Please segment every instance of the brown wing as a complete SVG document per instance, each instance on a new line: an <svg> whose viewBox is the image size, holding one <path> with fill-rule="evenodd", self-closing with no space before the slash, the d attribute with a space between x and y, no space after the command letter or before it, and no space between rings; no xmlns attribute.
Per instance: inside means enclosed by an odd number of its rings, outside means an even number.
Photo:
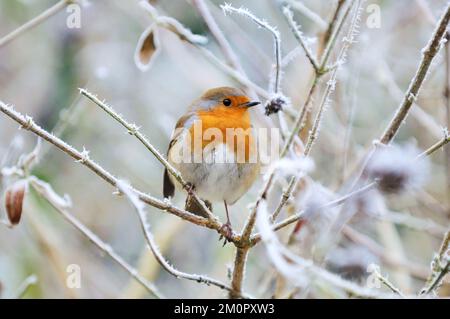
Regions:
<svg viewBox="0 0 450 319"><path fill-rule="evenodd" d="M167 152L167 157L168 155L170 150L177 140L182 132L181 130L176 131L176 130L185 126L189 120L191 120L195 117L195 113L188 113L184 115L178 120L178 121L175 127L175 130L172 136ZM175 192L175 186L170 178L170 177L168 172L166 168L164 171L163 184L163 194L164 198L170 198L174 196Z"/></svg>

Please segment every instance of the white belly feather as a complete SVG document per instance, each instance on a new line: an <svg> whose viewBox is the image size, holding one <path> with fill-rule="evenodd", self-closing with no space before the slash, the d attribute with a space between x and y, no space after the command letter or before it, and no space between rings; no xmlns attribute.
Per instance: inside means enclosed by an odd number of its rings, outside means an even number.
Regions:
<svg viewBox="0 0 450 319"><path fill-rule="evenodd" d="M226 148L225 144L219 144L207 154L201 163L176 163L172 161L170 150L169 153L169 161L181 174L185 180L195 186L195 191L201 198L212 202L225 201L230 205L236 202L250 187L259 174L260 165L257 163L238 163L234 162L230 163L224 162L222 160L218 163L216 159L223 159L224 152L234 152ZM180 143L181 138L175 143ZM173 182L177 185L179 183Z"/></svg>

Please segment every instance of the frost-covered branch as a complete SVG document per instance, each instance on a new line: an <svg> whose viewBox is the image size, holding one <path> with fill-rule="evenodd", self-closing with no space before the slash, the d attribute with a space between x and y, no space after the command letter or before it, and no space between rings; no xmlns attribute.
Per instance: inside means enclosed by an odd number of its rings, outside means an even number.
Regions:
<svg viewBox="0 0 450 319"><path fill-rule="evenodd" d="M381 143L386 144L390 143L395 136L408 114L411 107L418 96L421 88L425 80L432 62L442 46L443 46L445 33L450 20L450 4L447 4L446 8L437 25L429 42L423 50L422 53L423 55L416 72L394 116L382 136L380 140Z"/></svg>
<svg viewBox="0 0 450 319"><path fill-rule="evenodd" d="M141 228L146 239L149 248L161 266L169 273L177 278L181 278L206 284L207 285L213 285L228 291L234 290L229 286L215 279L210 278L204 275L191 274L180 271L172 266L165 258L160 251L151 232L149 223L143 202L138 198L129 185L125 182L119 180L118 188L128 199L135 209L140 221Z"/></svg>
<svg viewBox="0 0 450 319"><path fill-rule="evenodd" d="M230 4L225 3L224 5L220 5L225 14L228 13L234 13L245 17L251 20L255 23L260 27L266 30L271 33L274 39L274 49L275 63L275 67L274 90L273 88L274 93L279 93L281 88L281 40L280 35L277 29L269 24L268 22L255 16L255 15L246 8L241 7L237 9Z"/></svg>
<svg viewBox="0 0 450 319"><path fill-rule="evenodd" d="M445 277L450 271L450 230L445 235L440 247L439 251L434 257L431 263L431 269L432 271L429 277L425 286L420 293L421 295L428 294L435 291L439 288L443 281Z"/></svg>
<svg viewBox="0 0 450 319"><path fill-rule="evenodd" d="M69 4L76 0L60 0L55 4L51 7L46 10L39 15L30 20L21 26L5 36L0 39L0 48L4 46L12 41L24 33L42 23L54 15L61 11Z"/></svg>
<svg viewBox="0 0 450 319"><path fill-rule="evenodd" d="M48 142L52 144L73 158L78 163L82 164L88 168L101 178L113 186L117 188L117 178L89 157L89 152L85 150L79 151L59 138L48 132L35 123L31 117L22 114L16 111L11 107L0 101L0 111L21 125L21 128L28 130L41 137ZM160 200L134 188L134 192L138 195L141 200L147 204L179 217L196 225L213 229L225 236L226 232L223 228L221 223L215 219L208 219L198 216L174 206L168 200ZM230 240L234 243L240 243L240 238L233 234Z"/></svg>
<svg viewBox="0 0 450 319"><path fill-rule="evenodd" d="M65 198L58 195L48 183L44 182L33 176L29 178L30 183L34 190L52 206L57 212L63 216L63 218L73 226L103 252L110 257L132 277L136 280L147 290L153 295L158 298L162 298L162 295L154 284L150 282L140 275L137 270L130 265L119 255L115 252L111 246L103 241L93 232L67 210L70 205Z"/></svg>
<svg viewBox="0 0 450 319"><path fill-rule="evenodd" d="M305 156L308 156L315 141L323 118L323 114L330 102L330 95L334 92L336 84L337 74L340 65L345 62L348 50L351 44L355 42L355 39L361 18L362 8L361 6L363 1L358 0L354 15L347 34L343 41L344 43L341 49L337 59L337 66L332 72L330 79L328 80L324 95L320 104L318 112L315 119L307 141L304 153ZM320 67L324 67L327 55L325 53ZM350 9L353 3L353 1L350 5Z"/></svg>
<svg viewBox="0 0 450 319"><path fill-rule="evenodd" d="M85 96L97 105L102 109L115 120L127 129L129 134L134 136L150 151L167 170L182 186L185 191L191 193L193 197L202 208L203 212L207 214L207 219L217 219L210 210L198 196L192 191L190 186L183 178L181 175L165 158L148 140L139 130L139 127L135 124L128 123L121 115L116 112L113 108L103 101L99 100L95 95L89 92L85 89L79 89L81 94Z"/></svg>
<svg viewBox="0 0 450 319"><path fill-rule="evenodd" d="M300 28L297 24L294 19L293 14L289 7L284 7L283 10L283 14L284 14L291 29L295 37L298 41L303 49L308 59L316 72L319 72L319 66L317 61L307 44L300 29Z"/></svg>

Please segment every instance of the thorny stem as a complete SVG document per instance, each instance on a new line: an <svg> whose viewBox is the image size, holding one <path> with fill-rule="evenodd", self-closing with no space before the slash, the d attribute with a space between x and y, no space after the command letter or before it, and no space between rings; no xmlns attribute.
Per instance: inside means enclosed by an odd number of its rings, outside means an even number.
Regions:
<svg viewBox="0 0 450 319"><path fill-rule="evenodd" d="M160 265L169 273L177 278L182 278L204 284L217 286L221 289L233 292L233 288L215 279L210 278L204 275L191 274L180 271L172 266L165 258L160 251L154 239L154 237L150 230L150 227L143 203L139 199L132 191L129 185L121 181L118 188L129 200L135 209L139 218L140 224L149 248ZM237 296L242 298L242 295Z"/></svg>
<svg viewBox="0 0 450 319"><path fill-rule="evenodd" d="M127 129L129 134L134 136L149 150L168 171L183 187L183 188L187 193L189 191L193 197L202 208L202 209L207 215L207 219L216 219L216 218L209 209L204 203L190 188L189 184L185 181L181 175L164 157L148 140L139 130L139 127L134 124L129 123L119 114L110 106L103 102L99 100L96 96L84 89L79 89L81 94L85 96L105 111L109 115Z"/></svg>
<svg viewBox="0 0 450 319"><path fill-rule="evenodd" d="M264 200L272 185L276 173L272 173L267 180L260 195L256 201L244 226L241 237L241 243L244 245L252 245L251 234L256 221L256 216L260 202ZM315 76L306 101L295 122L292 130L284 146L280 157L284 157L287 153L295 137L299 132L308 111L310 101L311 101L313 94L318 84L319 79L323 73L315 71ZM353 0L346 13L342 18L339 24L340 25L333 34L337 37L340 32L341 27L345 20L355 0ZM241 276L235 271L233 274L233 281L238 281L243 279L243 276ZM289 188L293 189L297 182L297 178L293 178L290 182ZM322 58L321 65L322 71L328 60L328 56ZM235 262L235 269L244 269L244 265L236 267L237 258L239 254L237 252ZM327 45L327 48L331 49L334 45L335 40L331 45ZM239 262L245 262L246 258L240 258ZM244 251L240 253L246 255L249 251ZM241 287L242 283L236 285L236 287ZM280 209L281 211L282 205Z"/></svg>
<svg viewBox="0 0 450 319"><path fill-rule="evenodd" d="M91 242L107 255L110 257L132 277L142 285L147 290L153 295L158 298L163 298L157 287L139 274L137 270L130 265L119 255L115 252L111 246L103 241L80 221L69 212L66 207L62 207L61 203L56 200L56 196L50 194L50 192L54 192L50 185L34 177L33 176L30 180L34 190L43 198L68 222L73 226Z"/></svg>
<svg viewBox="0 0 450 319"><path fill-rule="evenodd" d="M348 50L350 46L354 41L355 31L356 33L357 24L360 18L361 4L361 0L358 0L358 2L354 16L342 48L337 59L338 66L334 69L330 78L328 81L317 115L307 141L304 153L305 156L308 156L310 152L314 142L317 137L318 130L322 121L323 113L329 100L330 95L334 91L336 83L336 78L340 63L345 59ZM327 50L325 50L324 56L322 59L321 67L324 67L329 54L327 56ZM345 18L349 13L354 4L355 0L350 2L349 6L344 15ZM339 31L342 27L343 23L341 23L337 28L335 33Z"/></svg>
<svg viewBox="0 0 450 319"><path fill-rule="evenodd" d="M339 21L336 26L336 27L332 32L325 47L324 52L321 58L320 67L323 70L326 66L328 62L330 55L343 26L352 8L355 1L356 0L352 0L348 5L347 9L344 13L343 16ZM332 24L336 22L337 20L337 16L334 16L332 21L331 24ZM340 6L337 7L336 11L340 11ZM330 28L333 28L332 27L330 24Z"/></svg>
<svg viewBox="0 0 450 319"><path fill-rule="evenodd" d="M6 35L0 39L0 48L4 46L18 37L27 31L31 29L45 21L52 16L56 14L65 8L69 4L76 0L61 0L55 4L51 7L46 10L39 15L30 20L10 33Z"/></svg>
<svg viewBox="0 0 450 319"><path fill-rule="evenodd" d="M22 128L30 131L52 144L73 158L79 163L87 167L97 175L116 188L118 179L98 164L90 159L86 150L81 152L76 149L57 137L46 131L36 124L34 122L31 117L23 115L0 101L0 111L4 113L13 120L20 124ZM226 232L223 228L221 223L216 220L204 218L173 206L170 202L160 200L138 190L134 188L134 191L139 197L143 201L147 204L181 218L199 226L214 229L220 234L226 236ZM240 245L240 236L233 234L230 239L235 245Z"/></svg>
<svg viewBox="0 0 450 319"><path fill-rule="evenodd" d="M310 62L316 73L319 72L319 67L318 63L309 48L306 44L302 34L300 30L300 28L295 21L293 17L293 14L289 7L284 7L283 9L283 13L285 16L293 34L298 41L305 52L306 56Z"/></svg>
<svg viewBox="0 0 450 319"><path fill-rule="evenodd" d="M244 248L237 248L234 264L232 279L231 285L233 290L229 294L229 299L234 299L239 298L242 290L242 285L245 272L246 259L248 258L249 247Z"/></svg>

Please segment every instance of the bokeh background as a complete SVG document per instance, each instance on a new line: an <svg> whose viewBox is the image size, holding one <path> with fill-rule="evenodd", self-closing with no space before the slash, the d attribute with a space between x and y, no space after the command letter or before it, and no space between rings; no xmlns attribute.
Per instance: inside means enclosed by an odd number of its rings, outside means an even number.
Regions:
<svg viewBox="0 0 450 319"><path fill-rule="evenodd" d="M225 85L242 86L203 56L198 49L164 29L160 30L160 52L146 73L138 69L133 58L138 38L152 21L136 1L106 0L89 0L82 5L80 29L70 29L65 25L68 14L65 9L0 49L0 99L34 118L36 122L49 131L57 131L58 135L78 149L87 148L92 158L114 174L130 181L138 188L162 198L162 166L147 150L97 107L79 94L78 88L86 88L108 102L126 118L136 123L156 147L165 153L172 128L189 103L208 88ZM312 155L316 168L311 177L335 191L350 172L352 165L381 133L388 123L420 61L422 49L430 38L434 23L447 1L371 0L364 5L377 4L381 9L381 28L369 28L366 23L368 13L364 11L358 41L350 48L348 60L339 73L338 83ZM24 297L45 298L147 298L149 294L118 266L102 254L33 192L26 199L21 223L12 229L0 227L0 279L3 297L11 297L25 277L34 273L39 282L29 289ZM430 261L449 225L449 191L445 152L441 150L431 156L431 169L426 183L422 189L386 200L392 210L432 222L431 231L370 217L354 220L355 226L382 248L382 253L407 261L417 272L412 276L409 268L384 264L383 256L341 237L330 263L323 265L336 272L351 277L365 284L367 264L376 262L395 284L410 293L417 291L428 274ZM199 298L222 297L226 294L216 288L174 278L162 270L148 251L136 217L127 201L111 194L114 190L92 173L55 148L44 143L40 161L32 173L52 184L57 192L69 194L73 203L72 213L159 287L165 295L175 298ZM235 249L230 245L222 247L215 232L201 228L149 207L149 215L156 240L166 257L181 270L194 273L203 273L227 281ZM412 143L424 150L442 137L441 127L448 126L448 108L445 91L447 57L443 49L433 65L417 103L422 109L411 113L396 139L399 144ZM221 1L206 1L214 17L233 47L250 79L263 88L268 87L273 58L273 43L270 35L243 17L224 15L219 7ZM54 4L54 0L0 0L0 38ZM209 37L207 47L223 60L221 52L202 19L188 0L163 1L151 1L161 14L174 17L195 33ZM262 245L250 253L244 288L256 296L269 297L273 294L273 269ZM285 69L282 85L283 93L291 98L294 112L304 101L313 73L308 61L300 52ZM19 155L32 149L36 142L35 136L19 129L17 124L0 113L0 156L11 166ZM281 0L232 0L234 6L243 5L278 28L281 34L283 57L298 45L280 11ZM248 214L247 205L256 199L261 180L231 209L233 225L239 230ZM324 31L315 21L296 11L295 17L314 49ZM325 21L330 19L336 0L301 0ZM67 267L78 263L82 272L82 288L70 289L66 287ZM333 297L329 291L316 291L307 297ZM183 206L184 197L179 194L173 202ZM225 217L220 204L215 210L221 219ZM313 111L320 101L320 91L313 105ZM446 285L440 293L447 296L449 291Z"/></svg>

